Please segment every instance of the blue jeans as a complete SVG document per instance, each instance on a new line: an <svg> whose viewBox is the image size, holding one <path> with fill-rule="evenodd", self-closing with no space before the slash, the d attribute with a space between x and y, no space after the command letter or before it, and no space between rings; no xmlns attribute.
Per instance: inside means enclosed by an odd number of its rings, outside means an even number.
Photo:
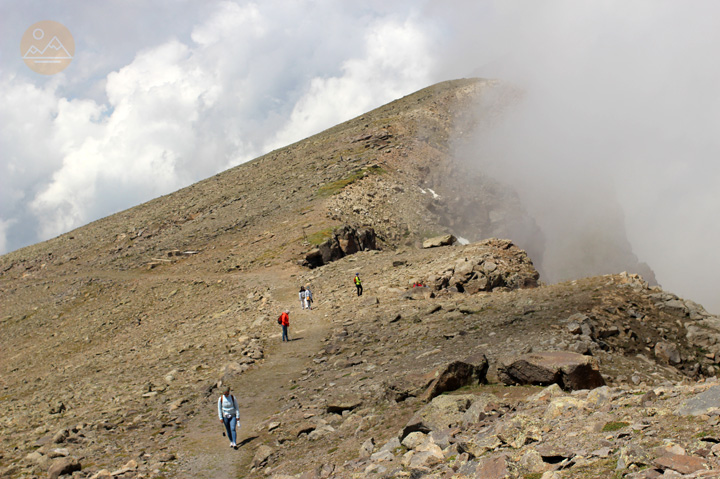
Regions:
<svg viewBox="0 0 720 479"><path fill-rule="evenodd" d="M288 332L288 326L284 325L282 325L282 341L289 341Z"/></svg>
<svg viewBox="0 0 720 479"><path fill-rule="evenodd" d="M236 444L236 428L237 420L236 416L233 416L229 418L223 416L223 421L226 429L227 435L231 442L231 443Z"/></svg>

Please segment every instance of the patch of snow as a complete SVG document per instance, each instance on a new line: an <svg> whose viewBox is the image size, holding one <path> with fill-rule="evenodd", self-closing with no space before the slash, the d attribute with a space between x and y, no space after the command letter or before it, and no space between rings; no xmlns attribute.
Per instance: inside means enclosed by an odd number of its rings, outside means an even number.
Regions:
<svg viewBox="0 0 720 479"><path fill-rule="evenodd" d="M436 199L440 197L440 195L436 194L433 190L428 188L428 192L429 190L432 194L434 199Z"/></svg>
<svg viewBox="0 0 720 479"><path fill-rule="evenodd" d="M469 244L469 240L466 239L462 237L458 236L457 237L457 242L462 245L466 245Z"/></svg>

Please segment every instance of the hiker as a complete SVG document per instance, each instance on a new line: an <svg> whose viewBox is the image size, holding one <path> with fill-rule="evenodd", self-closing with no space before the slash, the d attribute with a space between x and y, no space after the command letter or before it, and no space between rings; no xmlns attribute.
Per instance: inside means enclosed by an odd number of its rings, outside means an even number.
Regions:
<svg viewBox="0 0 720 479"><path fill-rule="evenodd" d="M289 310L287 310L282 313L278 319L278 324L282 325L282 341L290 341L288 336L289 318Z"/></svg>
<svg viewBox="0 0 720 479"><path fill-rule="evenodd" d="M305 288L301 285L299 293L299 297L301 304L301 308L304 310L306 307L306 292Z"/></svg>
<svg viewBox="0 0 720 479"><path fill-rule="evenodd" d="M234 397L230 392L230 388L226 387L223 393L218 400L218 416L220 421L224 423L227 435L230 440L230 447L237 449L236 440L237 434L236 429L239 419L239 408L237 407L237 403Z"/></svg>
<svg viewBox="0 0 720 479"><path fill-rule="evenodd" d="M361 296L363 291L362 283L359 277L359 273L356 273L354 280L357 290L357 296Z"/></svg>
<svg viewBox="0 0 720 479"><path fill-rule="evenodd" d="M312 310L311 305L313 301L312 293L310 289L309 288L305 288L305 299L306 305L308 310Z"/></svg>

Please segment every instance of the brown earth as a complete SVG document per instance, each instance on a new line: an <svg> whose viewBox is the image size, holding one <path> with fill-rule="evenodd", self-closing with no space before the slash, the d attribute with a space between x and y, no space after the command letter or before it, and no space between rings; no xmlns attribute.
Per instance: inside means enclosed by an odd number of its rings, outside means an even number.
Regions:
<svg viewBox="0 0 720 479"><path fill-rule="evenodd" d="M712 409L700 419L673 414L678 404L711 385L720 359L720 322L698 305L651 286L632 274L603 275L535 288L533 260L509 241L489 240L478 244L419 249L422 239L449 232L477 240L511 233L510 222L532 232L533 224L515 195L476 172L467 172L452 162L450 140L467 133L478 119L469 106L497 84L480 80L460 80L436 85L288 147L174 193L0 258L0 400L0 475L12 478L46 477L53 461L66 456L78 459L82 468L73 477L352 477L476 477L485 460L504 461L516 478L557 470L558 477L607 477L672 466L626 461L631 442L648 454L672 442L717 470L716 454L707 440L718 420ZM428 404L421 398L435 369L479 352L490 362L487 385L474 385L450 394L494 395L483 413L447 432L441 455L392 442L410 419ZM502 386L494 370L500 357L544 351L574 351L596 357L613 401L594 400L590 392L558 392L554 399L532 399L539 386ZM310 271L297 262L341 225L372 226L378 234L381 251L363 251ZM231 451L215 414L219 383L230 384L241 405L240 449ZM276 317L282 309L291 309L291 343L280 343ZM317 301L312 311L299 310L298 286L309 285ZM489 277L492 291L458 293L458 284L476 284ZM351 280L356 272L362 276L366 293L358 298ZM451 195L453 177L475 184ZM618 432L601 430L610 422L628 423ZM538 453L539 445L566 451L561 454ZM543 457L532 468L524 466L535 453ZM253 468L253 457L264 451L265 461ZM367 458L388 443L388 454ZM465 212L477 210L477 217L464 223ZM529 440L508 439L511 430ZM607 446L607 454L589 454Z"/></svg>

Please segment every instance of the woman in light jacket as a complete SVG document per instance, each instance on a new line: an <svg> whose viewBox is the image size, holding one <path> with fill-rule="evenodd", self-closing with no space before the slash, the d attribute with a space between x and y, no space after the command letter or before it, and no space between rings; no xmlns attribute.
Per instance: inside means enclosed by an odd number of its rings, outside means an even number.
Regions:
<svg viewBox="0 0 720 479"><path fill-rule="evenodd" d="M230 392L230 388L226 387L224 392L218 400L218 416L220 421L224 423L227 432L227 436L230 440L230 447L236 448L236 427L239 421L239 408L237 407L237 403L234 397Z"/></svg>

